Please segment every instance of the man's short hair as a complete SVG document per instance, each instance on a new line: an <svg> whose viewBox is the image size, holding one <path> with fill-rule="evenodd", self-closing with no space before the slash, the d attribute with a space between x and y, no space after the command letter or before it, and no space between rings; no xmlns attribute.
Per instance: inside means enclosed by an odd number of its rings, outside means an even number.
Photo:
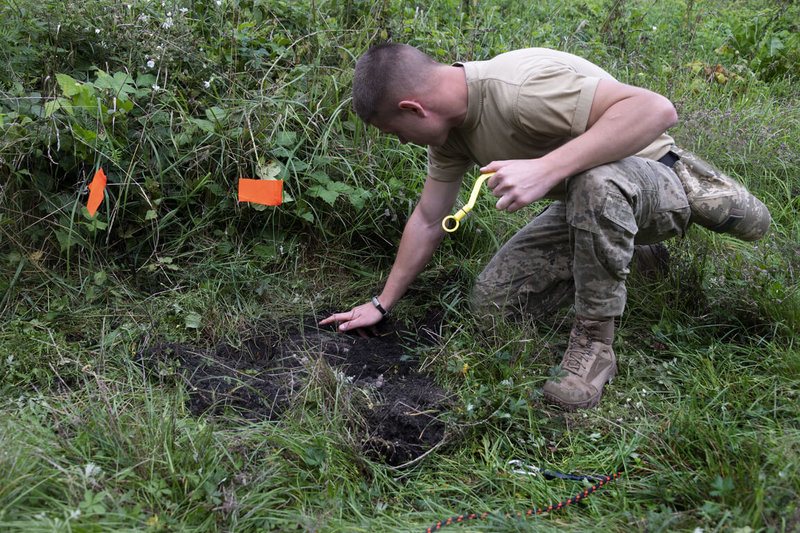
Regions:
<svg viewBox="0 0 800 533"><path fill-rule="evenodd" d="M431 69L439 64L434 59L412 46L398 43L385 43L371 48L359 58L356 64L353 83L353 106L355 111L363 121L368 123L373 119L389 111L400 100L411 97L425 90Z"/></svg>

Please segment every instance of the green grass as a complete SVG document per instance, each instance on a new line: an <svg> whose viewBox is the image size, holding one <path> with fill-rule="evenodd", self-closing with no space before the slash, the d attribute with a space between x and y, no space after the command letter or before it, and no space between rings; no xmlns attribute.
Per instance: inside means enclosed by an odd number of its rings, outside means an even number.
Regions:
<svg viewBox="0 0 800 533"><path fill-rule="evenodd" d="M0 365L0 529L7 531L420 531L460 512L522 512L568 498L584 488L581 483L526 477L509 471L512 458L557 471L606 474L621 469L623 476L582 503L531 520L494 518L450 526L452 531L800 531L800 271L800 128L798 7L787 2L557 1L408 2L208 1L152 3L79 2L74 6L26 1L0 2ZM443 61L484 58L522 46L554 46L588 57L627 81L661 92L677 104L681 122L670 132L678 141L747 184L770 207L773 229L761 243L743 243L693 227L685 238L670 243L671 269L655 282L631 279L628 307L618 326L619 374L597 409L568 415L543 404L539 392L567 345L569 314L536 323L502 324L488 332L470 314L466 300L472 281L497 247L542 206L516 214L494 213L490 198L482 198L462 229L447 240L395 313L403 320L419 320L431 304L445 310L440 343L421 354L421 365L457 399L447 414L451 440L414 465L398 470L365 457L358 441L358 405L332 369L318 365L287 416L276 422L244 420L232 412L196 417L187 410L185 384L167 376L146 376L136 356L156 342L169 341L210 348L275 333L284 321L362 303L379 289L388 273L397 241L424 183L425 152L367 130L348 109L353 60L371 43L387 38L419 46ZM277 171L291 199L276 209L236 204L235 179ZM85 214L83 188L100 165L109 176L108 196L95 219ZM55 74L70 76L87 87L84 97L69 95ZM703 74L718 64L728 72L726 83ZM109 89L97 70L120 75Z"/></svg>

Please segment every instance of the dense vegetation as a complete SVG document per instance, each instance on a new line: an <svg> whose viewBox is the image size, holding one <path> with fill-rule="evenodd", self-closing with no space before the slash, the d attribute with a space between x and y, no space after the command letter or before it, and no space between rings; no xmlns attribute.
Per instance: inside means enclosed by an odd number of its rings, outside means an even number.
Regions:
<svg viewBox="0 0 800 533"><path fill-rule="evenodd" d="M575 485L509 476L506 462L517 457L561 471L625 472L624 478L585 503L535 520L541 529L673 531L797 531L800 527L800 347L800 36L798 4L786 1L504 0L365 1L279 0L112 1L0 0L0 392L0 524L5 531L191 530L417 531L459 511L519 511L565 498ZM471 316L464 297L482 264L538 205L514 215L493 212L489 198L482 199L463 231L446 240L432 264L396 311L406 321L418 321L430 304L445 311L439 347L420 356L457 400L447 419L459 431L458 446L444 446L402 472L360 455L348 435L347 408L325 404L324 394L305 391L294 420L247 422L236 416L196 417L185 411L183 386L145 376L132 358L155 339L211 347L274 331L278 322L326 310L343 310L372 296L389 270L399 235L425 180L425 151L365 129L349 108L353 61L371 44L387 40L414 44L442 61L482 59L526 45L554 47L587 57L626 81L667 95L677 106L681 122L669 133L746 184L770 207L775 225L766 239L753 245L693 228L685 239L669 243L671 270L655 283L634 278L617 339L621 373L597 410L566 415L543 405L538 393L565 346L565 322L510 324L488 333ZM236 180L251 177L284 179L284 202L279 208L236 203ZM85 210L87 182L101 166L109 178L105 201L94 218ZM460 530L528 530L529 520L452 525Z"/></svg>

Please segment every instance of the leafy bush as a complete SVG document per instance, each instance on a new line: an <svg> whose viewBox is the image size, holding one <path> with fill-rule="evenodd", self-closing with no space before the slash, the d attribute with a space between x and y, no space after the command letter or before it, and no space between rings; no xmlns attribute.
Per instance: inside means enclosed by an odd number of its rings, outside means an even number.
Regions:
<svg viewBox="0 0 800 533"><path fill-rule="evenodd" d="M767 81L788 75L800 76L800 8L795 4L787 4L760 11L750 16L743 16L741 11L730 15L725 43L717 50L725 59L735 64L743 64L752 71L761 79Z"/></svg>
<svg viewBox="0 0 800 533"><path fill-rule="evenodd" d="M122 254L138 268L161 252L167 241L173 252L185 251L200 234L212 233L261 235L261 228L280 227L283 235L299 230L316 232L324 225L328 235L345 234L354 216L367 223L366 207L385 206L399 190L378 188L373 175L357 176L351 165L364 131L349 111L349 70L338 67L352 58L337 40L349 34L326 28L325 21L338 16L354 21L369 13L367 3L330 4L323 15L306 5L286 2L192 2L191 11L180 2L121 4L95 0L75 4L26 2L2 8L5 24L1 37L5 58L0 71L2 151L1 167L12 178L3 193L18 216L8 218L8 231L16 239L44 250L48 258L68 257L71 252L99 253L93 246L102 241L103 253ZM281 178L286 181L284 206L272 209L235 203L237 179L245 177ZM106 202L93 219L82 208L87 180L101 166L109 177ZM351 48L361 48L362 33L352 32ZM387 153L403 160L408 153L395 149ZM379 234L383 226L376 221L372 226Z"/></svg>

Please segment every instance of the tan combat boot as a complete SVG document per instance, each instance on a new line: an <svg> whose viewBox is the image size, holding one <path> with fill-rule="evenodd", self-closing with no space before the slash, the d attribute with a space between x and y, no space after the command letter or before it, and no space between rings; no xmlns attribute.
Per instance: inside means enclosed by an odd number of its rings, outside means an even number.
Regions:
<svg viewBox="0 0 800 533"><path fill-rule="evenodd" d="M681 181L688 198L691 211L691 221L716 232L730 234L744 241L754 241L763 238L769 229L771 218L767 207L741 184L729 177L690 152L679 149L673 150L681 158L674 164L673 169Z"/></svg>
<svg viewBox="0 0 800 533"><path fill-rule="evenodd" d="M570 335L569 344L561 363L561 370L568 375L548 380L544 386L544 398L569 411L594 407L600 399L604 385L614 377L617 371L615 355L612 346L614 335L614 318L595 320L577 315Z"/></svg>

